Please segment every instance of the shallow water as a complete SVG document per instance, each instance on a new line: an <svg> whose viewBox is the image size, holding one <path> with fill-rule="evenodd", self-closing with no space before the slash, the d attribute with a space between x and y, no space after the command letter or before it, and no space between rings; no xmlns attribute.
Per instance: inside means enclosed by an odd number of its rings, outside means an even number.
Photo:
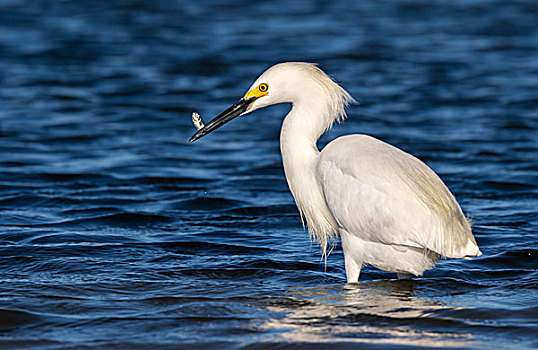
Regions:
<svg viewBox="0 0 538 350"><path fill-rule="evenodd" d="M0 348L104 348L108 349L235 348L257 349L302 347L377 348L423 347L524 349L538 347L537 199L538 59L538 7L535 1L455 1L448 5L428 1L234 2L219 6L206 1L187 2L149 1L26 2L13 0L0 2L0 279ZM349 119L321 138L320 146L338 135L360 132L370 134L410 152L428 163L445 180L471 219L483 256L472 260L443 260L423 277L399 282L394 275L366 267L359 286L346 286L341 248L336 246L325 266L302 226L283 174L278 146L279 125L289 106L273 107L235 121L193 145L186 142L194 132L189 113L196 109L207 119L237 100L264 69L276 62L293 60L317 62L361 102L349 111Z"/></svg>

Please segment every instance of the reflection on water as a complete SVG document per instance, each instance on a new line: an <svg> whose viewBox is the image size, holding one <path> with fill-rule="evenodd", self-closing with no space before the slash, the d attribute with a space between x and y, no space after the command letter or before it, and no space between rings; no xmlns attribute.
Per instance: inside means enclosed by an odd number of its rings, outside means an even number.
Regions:
<svg viewBox="0 0 538 350"><path fill-rule="evenodd" d="M286 341L309 342L354 342L380 344L395 344L421 346L465 347L475 345L472 334L461 328L457 329L459 325L449 318L443 319L438 316L440 311L462 309L420 296L420 287L414 281L379 281L359 284L350 284L334 286L328 285L313 287L297 287L289 291L290 297L284 302L274 303L267 307L271 312L284 313L285 317L268 320L262 327L266 330L280 331L280 336Z"/></svg>

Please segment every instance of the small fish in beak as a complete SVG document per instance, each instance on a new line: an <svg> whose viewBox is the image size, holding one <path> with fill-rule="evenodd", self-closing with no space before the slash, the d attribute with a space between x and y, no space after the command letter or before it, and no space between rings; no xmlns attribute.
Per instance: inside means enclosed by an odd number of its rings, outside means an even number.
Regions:
<svg viewBox="0 0 538 350"><path fill-rule="evenodd" d="M227 109L197 131L189 140L189 142L193 142L220 127L228 122L233 119L240 116L246 112L251 104L251 103L255 101L257 97L252 97L248 98L243 98ZM195 126L199 126L195 121ZM193 119L194 122L194 116Z"/></svg>
<svg viewBox="0 0 538 350"><path fill-rule="evenodd" d="M189 140L189 142L193 142L202 137L208 134L235 118L248 113L253 102L262 97L268 95L268 91L269 87L267 83L261 83L255 88L250 89L245 95L245 96L209 122L208 124L204 124L200 117L197 113L193 113L192 118L194 124L198 130Z"/></svg>
<svg viewBox="0 0 538 350"><path fill-rule="evenodd" d="M202 119L200 115L196 112L193 112L191 117L194 125L197 129L198 130L204 128L205 124Z"/></svg>

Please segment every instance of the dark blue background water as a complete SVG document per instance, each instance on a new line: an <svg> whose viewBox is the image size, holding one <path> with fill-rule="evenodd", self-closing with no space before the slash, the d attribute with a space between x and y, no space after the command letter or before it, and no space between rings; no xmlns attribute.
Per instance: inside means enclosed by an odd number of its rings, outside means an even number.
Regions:
<svg viewBox="0 0 538 350"><path fill-rule="evenodd" d="M271 1L237 1L217 4L207 1L6 1L0 1L0 348L81 349L261 348L311 346L321 350L328 346L394 348L409 346L506 349L538 347L537 199L538 61L538 3L534 1ZM207 119L237 100L263 70L278 61L316 61L362 103L350 110L348 121L324 136L320 145L341 134L366 133L396 145L422 159L441 175L473 222L475 236L484 254L474 260L444 260L422 278L397 282L395 275L368 268L362 271L360 286L346 286L341 249L337 246L324 267L318 249L304 232L283 174L278 146L279 126L289 106L272 107L236 121L192 145L186 142L194 131L189 114L196 109Z"/></svg>

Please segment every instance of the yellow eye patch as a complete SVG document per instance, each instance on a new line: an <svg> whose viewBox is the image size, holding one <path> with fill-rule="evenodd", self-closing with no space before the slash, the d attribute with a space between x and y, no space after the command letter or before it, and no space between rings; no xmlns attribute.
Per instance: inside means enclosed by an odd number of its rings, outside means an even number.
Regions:
<svg viewBox="0 0 538 350"><path fill-rule="evenodd" d="M255 88L249 91L245 94L244 99L257 98L267 95L269 86L265 83L262 83Z"/></svg>

